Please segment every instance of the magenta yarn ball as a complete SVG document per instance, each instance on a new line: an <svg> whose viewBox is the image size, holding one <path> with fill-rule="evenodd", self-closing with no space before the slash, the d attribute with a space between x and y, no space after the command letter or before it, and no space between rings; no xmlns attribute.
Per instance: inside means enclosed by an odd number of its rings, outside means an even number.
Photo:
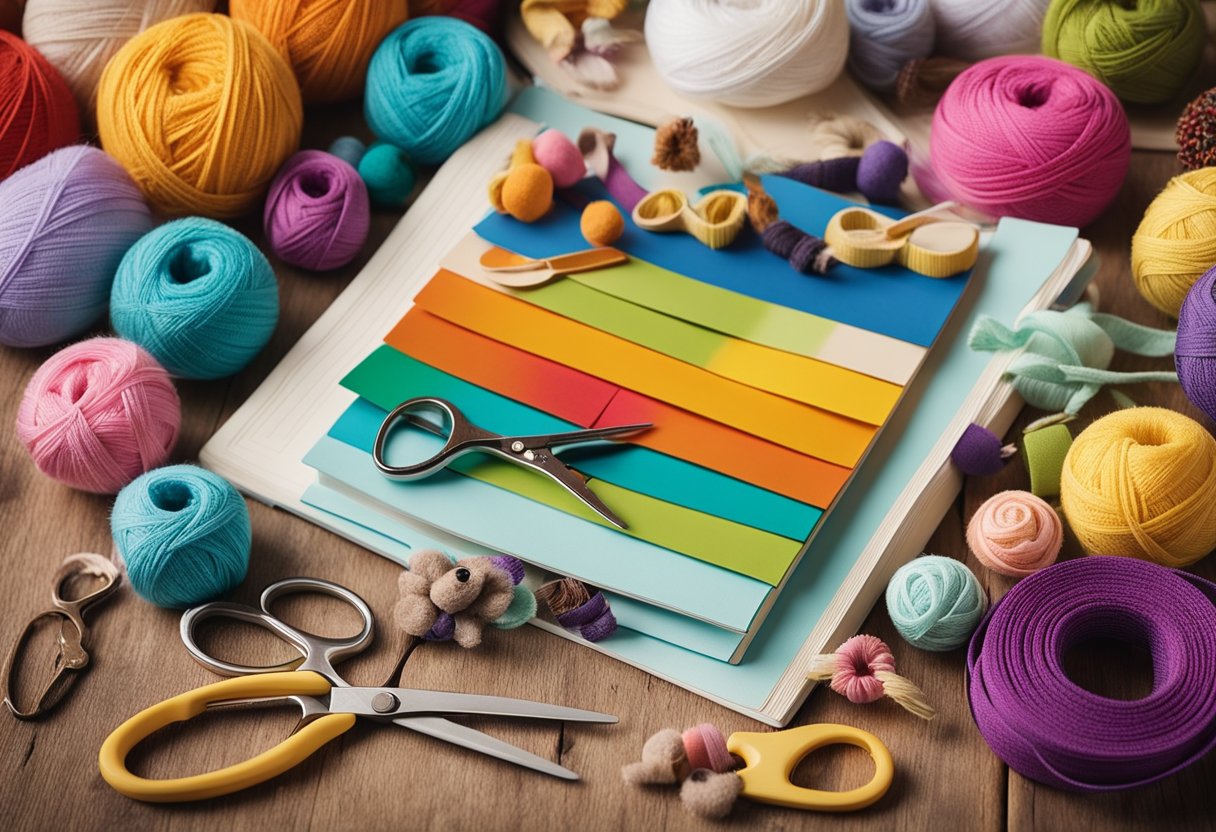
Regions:
<svg viewBox="0 0 1216 832"><path fill-rule="evenodd" d="M141 474L164 463L175 445L181 426L180 402L170 377L149 353L131 342L115 338L95 338L68 346L50 357L32 376L20 403L16 421L16 435L29 452L36 466L46 475L73 488L96 493L113 494Z"/></svg>
<svg viewBox="0 0 1216 832"><path fill-rule="evenodd" d="M98 148L76 144L51 153L21 169L0 184L0 344L19 347L46 346L81 334L99 319L105 311L116 270L127 249L153 226L150 211L139 189L118 162Z"/></svg>
<svg viewBox="0 0 1216 832"><path fill-rule="evenodd" d="M1131 160L1130 128L1122 105L1110 89L1080 69L1044 56L1015 55L980 61L961 73L950 85L939 102L933 118L930 147L931 167L943 192L966 205L991 216L1010 216L1069 226L1085 226L1098 217L1119 191Z"/></svg>
<svg viewBox="0 0 1216 832"><path fill-rule="evenodd" d="M532 140L532 151L536 162L548 171L552 177L555 187L562 188L571 187L584 177L586 170L584 157L575 144L563 133L555 129L548 129Z"/></svg>
<svg viewBox="0 0 1216 832"><path fill-rule="evenodd" d="M359 254L367 238L370 219L370 205L367 187L354 167L330 153L316 150L305 150L294 154L282 167L271 184L264 208L264 228L270 247L285 262L310 270L323 271L343 267Z"/></svg>

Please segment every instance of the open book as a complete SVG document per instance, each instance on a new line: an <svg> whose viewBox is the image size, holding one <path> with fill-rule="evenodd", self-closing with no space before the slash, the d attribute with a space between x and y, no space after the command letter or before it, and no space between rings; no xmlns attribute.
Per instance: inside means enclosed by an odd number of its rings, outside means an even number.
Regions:
<svg viewBox="0 0 1216 832"><path fill-rule="evenodd" d="M965 335L976 316L987 312L1011 323L1020 312L1072 300L1082 288L1090 249L1072 230L1007 220L987 239L982 257L954 312L849 487L817 530L813 559L805 559L783 577L781 589L759 600L765 615L724 623L715 610L673 612L630 593L609 596L622 628L614 637L592 647L774 725L787 722L811 688L802 671L811 655L833 647L858 628L895 568L918 553L958 492L960 481L948 464L948 452L967 424L976 421L1003 433L1021 404L1000 377L1012 356L983 357L966 350ZM508 114L480 134L445 165L364 270L202 452L202 461L254 497L302 515L383 554L403 561L413 548L439 545L455 555L487 554L486 540L453 536L423 513L396 511L391 500L368 499L367 487L314 471L317 452L346 453L340 442L325 445L327 434L357 398L338 384L410 308L412 299L484 214L484 185L508 157L515 141L535 134L543 121L573 133L598 117L532 90L520 109L531 118ZM537 622L569 638L571 633Z"/></svg>

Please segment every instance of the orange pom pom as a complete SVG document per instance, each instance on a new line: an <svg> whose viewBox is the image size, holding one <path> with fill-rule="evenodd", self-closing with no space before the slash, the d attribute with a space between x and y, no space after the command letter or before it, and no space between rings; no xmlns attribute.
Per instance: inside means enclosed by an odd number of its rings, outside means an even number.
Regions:
<svg viewBox="0 0 1216 832"><path fill-rule="evenodd" d="M580 227L582 235L592 246L609 246L621 237L625 229L624 220L620 212L614 204L606 200L599 200L587 205L581 216Z"/></svg>
<svg viewBox="0 0 1216 832"><path fill-rule="evenodd" d="M552 205L554 186L552 178L548 171L537 163L525 163L513 167L502 184L501 193L501 201L505 211L522 222L534 222L544 215Z"/></svg>

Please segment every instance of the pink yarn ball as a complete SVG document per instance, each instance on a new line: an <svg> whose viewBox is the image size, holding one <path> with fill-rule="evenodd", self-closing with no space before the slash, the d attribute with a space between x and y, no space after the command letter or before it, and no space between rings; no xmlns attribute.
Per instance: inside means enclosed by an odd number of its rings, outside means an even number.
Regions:
<svg viewBox="0 0 1216 832"><path fill-rule="evenodd" d="M537 136L532 143L532 150L535 161L548 171L552 177L555 187L560 188L570 187L579 182L585 175L586 169L583 155L572 141L563 133L555 129L549 129Z"/></svg>
<svg viewBox="0 0 1216 832"><path fill-rule="evenodd" d="M938 105L933 119L930 152L932 169L942 189L953 198L984 213L1082 227L1096 218L1119 192L1130 162L1131 146L1129 125L1121 103L1107 87L1078 68L1043 56L1015 55L981 61L964 71L952 82Z"/></svg>
<svg viewBox="0 0 1216 832"><path fill-rule="evenodd" d="M305 150L295 154L284 164L271 184L264 208L264 229L271 248L283 261L309 270L324 271L344 266L356 257L366 241L370 219L370 203L366 185L354 167L333 155L319 150Z"/></svg>
<svg viewBox="0 0 1216 832"><path fill-rule="evenodd" d="M95 338L66 347L47 360L30 379L20 404L16 422L17 436L26 447L39 470L59 482L84 491L113 494L141 474L165 462L177 441L181 424L180 403L170 377L149 353L132 343L118 338Z"/></svg>
<svg viewBox="0 0 1216 832"><path fill-rule="evenodd" d="M1062 522L1054 509L1041 498L1025 491L1005 491L995 495L980 506L968 525L966 539L971 550L986 567L1001 574L1013 577L1024 577L1050 565L1056 561L1062 546L1063 538Z"/></svg>

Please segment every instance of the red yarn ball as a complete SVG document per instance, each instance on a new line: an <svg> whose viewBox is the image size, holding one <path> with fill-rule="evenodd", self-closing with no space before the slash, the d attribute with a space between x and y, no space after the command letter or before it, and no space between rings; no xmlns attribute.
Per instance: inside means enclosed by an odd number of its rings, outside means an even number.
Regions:
<svg viewBox="0 0 1216 832"><path fill-rule="evenodd" d="M80 136L79 111L72 91L59 73L37 50L15 35L0 30L0 180L6 178L18 169L58 148L74 143Z"/></svg>
<svg viewBox="0 0 1216 832"><path fill-rule="evenodd" d="M1187 105L1178 122L1176 130L1176 140L1179 147L1178 159L1185 169L1190 170L1216 165L1216 87L1201 94Z"/></svg>

